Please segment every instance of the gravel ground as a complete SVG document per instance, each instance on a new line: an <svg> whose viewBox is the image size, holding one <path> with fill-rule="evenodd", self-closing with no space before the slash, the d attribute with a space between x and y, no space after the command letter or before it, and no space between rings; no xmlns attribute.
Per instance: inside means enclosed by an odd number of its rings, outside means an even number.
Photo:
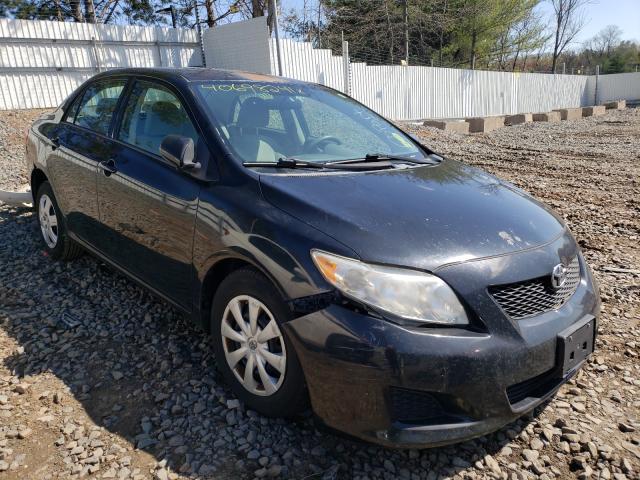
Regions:
<svg viewBox="0 0 640 480"><path fill-rule="evenodd" d="M640 324L640 110L628 110L577 121L506 128L485 135L461 136L426 128L410 127L439 152L486 169L532 193L562 214L578 239L601 285L603 312L596 354L574 380L560 390L556 398L497 433L455 446L428 450L395 451L365 444L317 429L310 416L294 421L268 419L244 408L220 382L214 370L212 350L205 336L186 322L175 310L88 255L72 263L53 262L43 254L35 217L29 209L0 206L0 479L88 478L143 479L275 477L305 479L376 479L499 478L517 480L531 478L640 478L640 367L638 363ZM26 181L22 157L24 129L39 111L0 112L0 188L15 188Z"/></svg>

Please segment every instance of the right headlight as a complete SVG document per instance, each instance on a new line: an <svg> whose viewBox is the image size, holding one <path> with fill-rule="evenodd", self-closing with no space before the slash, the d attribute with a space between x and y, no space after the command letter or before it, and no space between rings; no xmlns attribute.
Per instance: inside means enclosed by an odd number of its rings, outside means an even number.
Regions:
<svg viewBox="0 0 640 480"><path fill-rule="evenodd" d="M312 250L311 255L315 264L325 279L348 297L393 315L418 322L449 325L465 325L469 323L465 310L453 291L444 281L433 275L406 269L368 264L357 260L339 256L318 250Z"/></svg>

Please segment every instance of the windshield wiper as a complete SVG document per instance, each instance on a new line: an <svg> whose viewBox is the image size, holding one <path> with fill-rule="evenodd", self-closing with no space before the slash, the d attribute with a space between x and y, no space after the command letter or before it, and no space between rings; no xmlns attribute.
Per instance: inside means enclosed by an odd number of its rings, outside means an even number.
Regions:
<svg viewBox="0 0 640 480"><path fill-rule="evenodd" d="M444 159L440 156L433 153L428 155L425 160L419 160L407 157L377 153L368 153L362 158L331 162L328 162L329 165L342 164L366 163L373 162L381 162L398 161L415 164L419 164L434 165L439 163Z"/></svg>
<svg viewBox="0 0 640 480"><path fill-rule="evenodd" d="M280 157L276 162L243 162L243 165L247 167L258 167L281 168L312 168L321 169L325 168L322 163L303 161L305 160L299 160L292 157L288 157L284 158Z"/></svg>
<svg viewBox="0 0 640 480"><path fill-rule="evenodd" d="M392 164L385 160L375 161L375 164L366 164L362 161L354 161L353 163L331 162L322 163L316 162L310 162L296 159L292 157L281 158L276 162L244 162L243 165L247 167L257 167L280 168L292 169L297 168L327 169L340 170L372 170L389 168L393 168Z"/></svg>

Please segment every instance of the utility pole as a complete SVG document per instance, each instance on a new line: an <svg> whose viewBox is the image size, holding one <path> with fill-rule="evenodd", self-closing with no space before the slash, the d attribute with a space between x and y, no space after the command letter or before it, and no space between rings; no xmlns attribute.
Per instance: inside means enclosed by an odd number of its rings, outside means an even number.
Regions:
<svg viewBox="0 0 640 480"><path fill-rule="evenodd" d="M276 2L275 0L269 0L269 6L273 20L273 24L275 36L278 67L278 75L283 77L282 60L281 49L279 36L278 21Z"/></svg>
<svg viewBox="0 0 640 480"><path fill-rule="evenodd" d="M202 67L206 67L206 61L203 41L202 30L200 20L198 5L196 0L194 0L193 4L195 9L196 27L201 53Z"/></svg>
<svg viewBox="0 0 640 480"><path fill-rule="evenodd" d="M322 0L318 0L317 21L317 30L318 48L321 48L321 29L320 25L321 15L321 10Z"/></svg>
<svg viewBox="0 0 640 480"><path fill-rule="evenodd" d="M408 12L408 0L404 0L404 12L405 46L405 60L407 67L409 64L409 35Z"/></svg>

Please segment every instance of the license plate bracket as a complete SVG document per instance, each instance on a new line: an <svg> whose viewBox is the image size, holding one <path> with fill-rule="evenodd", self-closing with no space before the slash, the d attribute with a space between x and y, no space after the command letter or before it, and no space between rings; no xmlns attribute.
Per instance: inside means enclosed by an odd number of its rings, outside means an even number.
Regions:
<svg viewBox="0 0 640 480"><path fill-rule="evenodd" d="M588 317L583 320L570 326L558 334L558 341L559 359L562 363L562 376L564 377L579 366L594 350L595 331L596 319L593 317Z"/></svg>

